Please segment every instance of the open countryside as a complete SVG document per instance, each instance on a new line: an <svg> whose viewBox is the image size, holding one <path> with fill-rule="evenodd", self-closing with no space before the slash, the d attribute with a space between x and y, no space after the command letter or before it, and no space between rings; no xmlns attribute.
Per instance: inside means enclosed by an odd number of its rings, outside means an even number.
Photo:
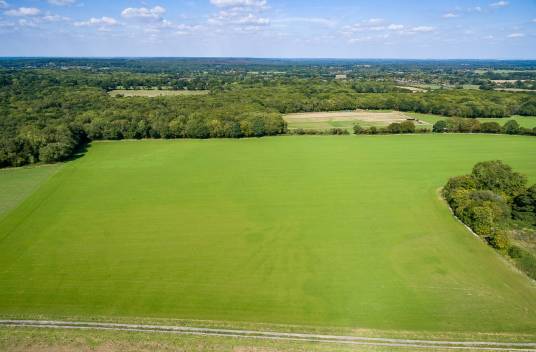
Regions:
<svg viewBox="0 0 536 352"><path fill-rule="evenodd" d="M164 141L93 143L85 156L65 166L0 224L2 259L0 310L9 316L74 316L89 319L93 316L184 318L202 320L225 320L333 326L352 326L410 331L452 331L530 333L536 328L536 295L529 281L455 221L437 191L451 174L462 173L490 152L536 179L536 159L523 151L536 149L536 139L529 137L447 135L443 136L325 137L293 137L235 141Z"/></svg>
<svg viewBox="0 0 536 352"><path fill-rule="evenodd" d="M72 0L0 0L0 352L536 352L536 1L529 0L428 1L302 0L94 1Z"/></svg>

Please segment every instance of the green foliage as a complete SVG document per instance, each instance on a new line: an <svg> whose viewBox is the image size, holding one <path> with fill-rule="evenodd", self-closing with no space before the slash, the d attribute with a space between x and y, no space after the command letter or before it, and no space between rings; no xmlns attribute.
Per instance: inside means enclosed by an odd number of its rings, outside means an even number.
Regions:
<svg viewBox="0 0 536 352"><path fill-rule="evenodd" d="M438 122L433 131L464 132L477 132L482 129L475 117L501 117L513 114L531 114L535 102L532 94L469 90L439 90L411 93L391 81L374 77L338 81L324 78L329 73L322 68L302 67L301 75L281 76L270 74L254 75L225 73L205 63L199 65L211 73L206 74L195 71L182 72L187 78L162 69L166 65L184 65L189 68L197 66L187 60L144 63L123 62L109 59L109 65L135 69L134 72L114 70L86 70L28 69L0 70L0 167L22 165L52 158L64 158L70 142L40 140L43 128L64 126L71 131L65 135L75 141L75 148L89 140L105 140L156 138L227 138L256 137L286 133L286 126L281 114L295 112L331 111L361 109L384 109L465 117L449 119L446 123ZM146 89L155 87L168 90L184 91L211 90L209 95L154 97L111 97L108 92L114 89ZM410 121L394 124L386 128L369 128L358 133L415 133L415 127ZM64 143L61 149L59 144L43 149L46 156L39 158L39 149L48 143ZM530 130L510 128L506 133L536 134ZM161 74L153 74L154 67L161 67ZM100 67L100 61L90 61L91 65ZM148 71L137 72L140 66ZM283 65L281 69L295 70ZM224 63L235 69L234 64ZM335 130L330 133L345 133Z"/></svg>
<svg viewBox="0 0 536 352"><path fill-rule="evenodd" d="M511 167L505 164L500 160L477 163L474 167L471 175L475 180L477 189L485 190L489 190L505 196L509 200L525 191L527 180L526 176L525 176L513 171Z"/></svg>
<svg viewBox="0 0 536 352"><path fill-rule="evenodd" d="M489 245L501 252L506 253L515 260L517 265L534 279L536 259L530 254L526 254L519 248L510 246L508 232L512 227L512 219L520 221L526 226L536 226L536 184L526 189L526 177L513 171L511 167L499 161L478 162L474 167L471 174L451 178L443 188L443 194L456 216L476 233L487 241Z"/></svg>
<svg viewBox="0 0 536 352"><path fill-rule="evenodd" d="M502 128L503 133L510 134L519 134L520 130L520 127L517 121L513 120L508 120L510 121L506 122Z"/></svg>
<svg viewBox="0 0 536 352"><path fill-rule="evenodd" d="M501 126L499 123L492 121L494 122L485 122L481 123L480 127L480 131L483 133L500 133L502 130Z"/></svg>
<svg viewBox="0 0 536 352"><path fill-rule="evenodd" d="M519 195L513 199L512 210L514 219L520 220L526 223L531 225L536 226L536 184L530 187L524 192Z"/></svg>
<svg viewBox="0 0 536 352"><path fill-rule="evenodd" d="M362 133L363 132L363 128L357 123L356 122L353 126L353 130L354 134L356 134L357 135Z"/></svg>
<svg viewBox="0 0 536 352"><path fill-rule="evenodd" d="M502 252L504 252L508 250L510 243L508 237L504 231L500 230L499 231L495 231L492 235L488 237L488 241L491 246L496 249Z"/></svg>
<svg viewBox="0 0 536 352"><path fill-rule="evenodd" d="M446 121L444 120L438 120L433 126L433 132L440 133L447 132L447 130L448 126Z"/></svg>
<svg viewBox="0 0 536 352"><path fill-rule="evenodd" d="M517 246L511 246L508 250L508 254L513 260L517 267L524 272L530 277L536 281L536 257L532 254L526 250Z"/></svg>

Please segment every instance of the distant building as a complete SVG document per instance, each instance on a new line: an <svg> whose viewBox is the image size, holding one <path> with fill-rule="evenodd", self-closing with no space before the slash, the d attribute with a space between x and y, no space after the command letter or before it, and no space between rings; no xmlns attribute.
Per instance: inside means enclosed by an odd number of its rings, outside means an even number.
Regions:
<svg viewBox="0 0 536 352"><path fill-rule="evenodd" d="M337 74L335 77L336 80L343 80L347 79L347 75L345 74Z"/></svg>

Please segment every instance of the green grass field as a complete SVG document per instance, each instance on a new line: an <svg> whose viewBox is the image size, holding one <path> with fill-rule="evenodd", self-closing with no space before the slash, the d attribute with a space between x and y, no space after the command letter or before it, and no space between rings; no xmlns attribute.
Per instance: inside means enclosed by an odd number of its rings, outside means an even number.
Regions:
<svg viewBox="0 0 536 352"><path fill-rule="evenodd" d="M44 166L7 169L0 169L0 219L22 202L27 197L39 187L44 182L59 170L60 165L42 165Z"/></svg>
<svg viewBox="0 0 536 352"><path fill-rule="evenodd" d="M478 160L501 159L536 181L536 137L467 135L416 135L406 136L287 137L234 140L125 141L93 143L86 155L65 165L38 190L0 222L0 316L80 317L173 318L318 325L390 330L535 333L536 329L536 287L491 249L466 231L452 216L437 192L450 176L467 173Z"/></svg>

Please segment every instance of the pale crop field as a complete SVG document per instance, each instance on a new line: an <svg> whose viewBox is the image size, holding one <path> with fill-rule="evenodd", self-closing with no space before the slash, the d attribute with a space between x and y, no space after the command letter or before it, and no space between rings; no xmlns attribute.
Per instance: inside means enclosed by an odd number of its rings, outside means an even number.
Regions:
<svg viewBox="0 0 536 352"><path fill-rule="evenodd" d="M536 286L454 219L437 191L449 177L467 173L476 162L499 158L536 182L536 137L476 135L398 135L392 136L277 137L236 140L155 140L92 143L86 155L66 164L0 223L0 315L14 317L75 317L79 319L112 318L164 318L294 324L421 332L501 332L534 334L536 330Z"/></svg>
<svg viewBox="0 0 536 352"><path fill-rule="evenodd" d="M319 112L295 113L283 115L289 129L303 128L304 129L326 129L338 127L339 128L351 128L357 123L365 127L375 126L378 127L386 126L392 123L396 122L400 123L412 118L405 113L393 111L355 110L355 111ZM424 122L414 121L418 126L429 126L428 122Z"/></svg>
<svg viewBox="0 0 536 352"><path fill-rule="evenodd" d="M150 97L173 96L178 96L201 95L205 95L209 94L209 90L191 90L193 91L185 90L168 90L146 89L133 89L131 90L122 89L118 90L113 90L108 93L113 96L136 97Z"/></svg>

